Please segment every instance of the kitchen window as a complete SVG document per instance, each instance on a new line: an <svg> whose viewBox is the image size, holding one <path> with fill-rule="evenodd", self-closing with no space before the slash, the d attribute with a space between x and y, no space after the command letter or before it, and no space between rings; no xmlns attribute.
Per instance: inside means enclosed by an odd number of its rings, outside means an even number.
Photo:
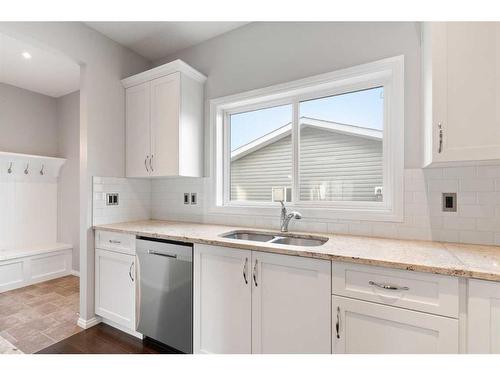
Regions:
<svg viewBox="0 0 500 375"><path fill-rule="evenodd" d="M302 80L210 101L213 136L214 198L212 209L218 212L245 214L267 214L283 200L289 205L301 209L304 215L313 218L339 218L398 221L402 219L404 107L403 57L395 57Z"/></svg>

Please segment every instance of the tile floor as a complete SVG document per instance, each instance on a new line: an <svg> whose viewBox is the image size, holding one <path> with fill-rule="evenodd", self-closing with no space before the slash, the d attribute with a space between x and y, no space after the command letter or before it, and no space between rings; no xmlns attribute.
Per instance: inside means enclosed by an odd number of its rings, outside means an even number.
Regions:
<svg viewBox="0 0 500 375"><path fill-rule="evenodd" d="M74 276L68 276L6 292L0 294L0 336L24 353L34 353L81 331L76 324L78 318L79 304L79 278Z"/></svg>

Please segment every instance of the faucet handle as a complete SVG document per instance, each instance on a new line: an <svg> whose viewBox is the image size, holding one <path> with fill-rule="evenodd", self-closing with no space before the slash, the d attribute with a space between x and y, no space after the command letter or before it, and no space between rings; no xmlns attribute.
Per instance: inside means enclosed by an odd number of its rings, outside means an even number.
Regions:
<svg viewBox="0 0 500 375"><path fill-rule="evenodd" d="M278 201L280 202L282 209L285 209L286 208L284 203L283 200Z"/></svg>

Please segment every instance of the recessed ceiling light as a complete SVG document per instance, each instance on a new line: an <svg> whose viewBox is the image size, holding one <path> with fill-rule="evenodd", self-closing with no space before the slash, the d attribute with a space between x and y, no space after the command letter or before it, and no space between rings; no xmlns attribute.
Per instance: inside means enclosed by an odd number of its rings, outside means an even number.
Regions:
<svg viewBox="0 0 500 375"><path fill-rule="evenodd" d="M25 59L31 59L32 57L30 53L26 51L24 52L22 52L22 57Z"/></svg>

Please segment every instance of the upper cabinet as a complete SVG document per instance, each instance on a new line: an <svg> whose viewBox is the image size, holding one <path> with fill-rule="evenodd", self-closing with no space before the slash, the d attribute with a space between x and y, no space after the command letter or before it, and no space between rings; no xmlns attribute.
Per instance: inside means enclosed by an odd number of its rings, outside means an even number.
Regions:
<svg viewBox="0 0 500 375"><path fill-rule="evenodd" d="M172 62L125 79L122 82L126 90L126 177L155 177L180 176L201 177L203 173L203 118L204 84L206 77L180 60Z"/></svg>
<svg viewBox="0 0 500 375"><path fill-rule="evenodd" d="M445 23L424 23L422 30L422 55L423 115L425 135L424 167L431 164L442 165L450 164L454 162L473 161L500 160L500 81L498 72L500 65L500 23L490 22L449 22Z"/></svg>

